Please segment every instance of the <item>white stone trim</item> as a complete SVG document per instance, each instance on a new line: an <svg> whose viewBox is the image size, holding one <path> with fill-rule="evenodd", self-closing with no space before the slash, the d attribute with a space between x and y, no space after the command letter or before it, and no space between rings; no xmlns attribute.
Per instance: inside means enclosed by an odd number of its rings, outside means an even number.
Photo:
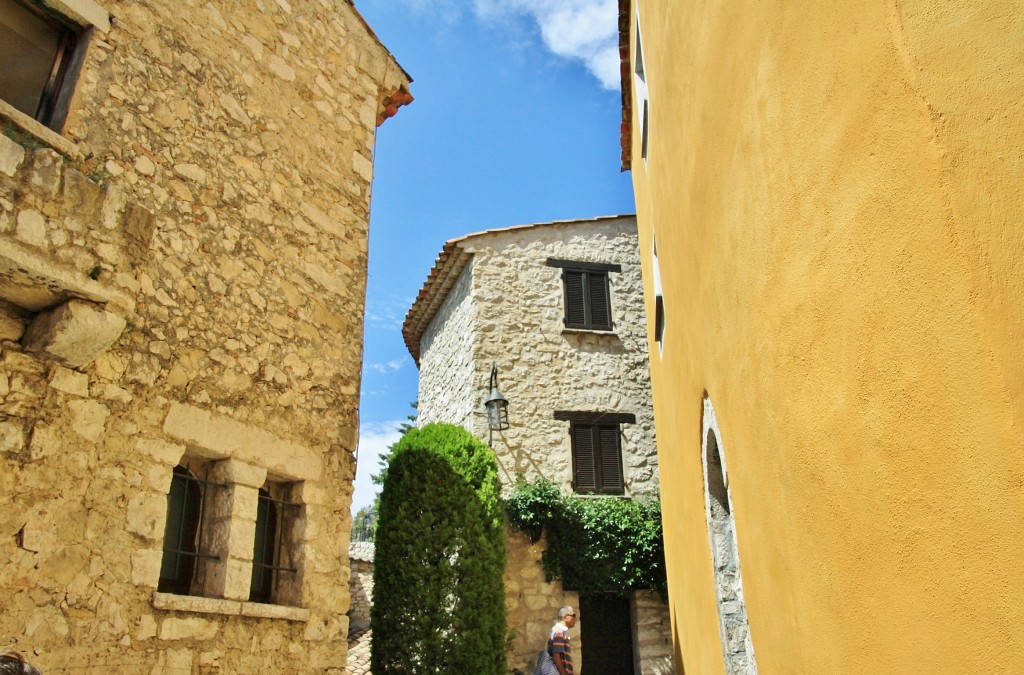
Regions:
<svg viewBox="0 0 1024 675"><path fill-rule="evenodd" d="M59 13L83 27L92 26L104 33L109 32L111 26L109 13L93 0L37 0L37 2Z"/></svg>
<svg viewBox="0 0 1024 675"><path fill-rule="evenodd" d="M235 601L222 599L154 592L152 599L152 607L161 610L229 616L244 616L257 618L280 619L290 621L304 622L308 621L310 613L308 609L304 608L267 604Z"/></svg>
<svg viewBox="0 0 1024 675"><path fill-rule="evenodd" d="M8 103L0 98L0 119L6 119L21 131L31 136L41 143L66 156L77 159L83 156L79 146L48 127L37 121L30 116L18 110Z"/></svg>

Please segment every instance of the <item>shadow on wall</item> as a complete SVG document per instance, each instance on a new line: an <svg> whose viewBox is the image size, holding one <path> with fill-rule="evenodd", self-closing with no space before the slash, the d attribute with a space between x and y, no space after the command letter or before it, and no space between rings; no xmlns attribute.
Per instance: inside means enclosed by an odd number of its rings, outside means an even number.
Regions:
<svg viewBox="0 0 1024 675"><path fill-rule="evenodd" d="M577 351L593 353L626 354L626 348L618 334L610 333L580 332L563 332L563 336L570 348Z"/></svg>

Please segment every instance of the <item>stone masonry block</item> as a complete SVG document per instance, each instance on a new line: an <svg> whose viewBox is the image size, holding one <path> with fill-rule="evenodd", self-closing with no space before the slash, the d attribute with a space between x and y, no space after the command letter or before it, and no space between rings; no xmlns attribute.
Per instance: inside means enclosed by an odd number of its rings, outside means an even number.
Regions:
<svg viewBox="0 0 1024 675"><path fill-rule="evenodd" d="M141 549L133 552L131 556L131 580L134 585L155 589L158 585L163 552L159 550Z"/></svg>
<svg viewBox="0 0 1024 675"><path fill-rule="evenodd" d="M59 391L84 398L89 396L88 385L89 383L87 375L62 367L56 367L52 373L50 379L50 386Z"/></svg>
<svg viewBox="0 0 1024 675"><path fill-rule="evenodd" d="M219 624L213 621L196 617L184 618L169 617L163 620L160 626L159 639L164 640L183 640L187 639L202 640L211 640L216 636L219 630Z"/></svg>
<svg viewBox="0 0 1024 675"><path fill-rule="evenodd" d="M318 478L322 472L320 455L310 448L276 436L268 432L222 415L215 414L186 404L173 403L163 426L164 432L175 438L221 456L230 456L255 465L260 463L277 475L299 480Z"/></svg>
<svg viewBox="0 0 1024 675"><path fill-rule="evenodd" d="M157 439L139 438L136 442L136 450L141 452L166 465L171 466L177 465L181 460L184 455L186 448L184 445L177 444Z"/></svg>
<svg viewBox="0 0 1024 675"><path fill-rule="evenodd" d="M0 173L3 173L12 178L25 159L25 149L15 142L4 135L0 134Z"/></svg>
<svg viewBox="0 0 1024 675"><path fill-rule="evenodd" d="M234 484L256 488L262 487L266 481L267 473L266 468L256 466L234 459L228 459L216 463L211 472L211 480L219 483Z"/></svg>
<svg viewBox="0 0 1024 675"><path fill-rule="evenodd" d="M44 353L71 367L82 367L92 362L119 338L126 325L125 319L104 309L93 303L80 300L72 300L52 310L40 313L31 323L22 339L22 344L27 351Z"/></svg>
<svg viewBox="0 0 1024 675"><path fill-rule="evenodd" d="M153 492L140 492L131 498L127 506L126 519L127 530L150 540L162 539L167 509L167 496Z"/></svg>

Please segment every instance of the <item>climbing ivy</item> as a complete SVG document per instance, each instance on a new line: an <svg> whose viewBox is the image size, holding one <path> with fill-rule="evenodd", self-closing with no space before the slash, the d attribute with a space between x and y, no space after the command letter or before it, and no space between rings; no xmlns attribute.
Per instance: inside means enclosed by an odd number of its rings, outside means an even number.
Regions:
<svg viewBox="0 0 1024 675"><path fill-rule="evenodd" d="M529 482L521 478L505 501L509 522L525 533L535 542L545 535L548 544L541 560L547 580L561 579L565 587L583 593L609 592L623 594L634 589L652 589L667 597L660 501L657 493L645 494L632 499L564 496L555 483L540 478Z"/></svg>

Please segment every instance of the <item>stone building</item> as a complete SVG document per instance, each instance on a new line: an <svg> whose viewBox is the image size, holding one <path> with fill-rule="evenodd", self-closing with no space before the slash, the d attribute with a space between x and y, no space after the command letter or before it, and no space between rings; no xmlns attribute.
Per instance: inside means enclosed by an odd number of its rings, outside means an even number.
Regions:
<svg viewBox="0 0 1024 675"><path fill-rule="evenodd" d="M350 574L349 585L350 604L348 614L350 631L368 628L370 624L370 615L373 602L373 567L375 547L373 542L365 541L353 541L349 547Z"/></svg>
<svg viewBox="0 0 1024 675"><path fill-rule="evenodd" d="M678 669L691 673L1024 673L1024 643L1017 628L1024 622L1024 454L1024 105L1024 10L1002 0L762 2L620 0L624 166L632 167L650 335L651 379L657 425L672 619Z"/></svg>
<svg viewBox="0 0 1024 675"><path fill-rule="evenodd" d="M375 128L410 99L407 76L348 1L304 0L0 0L0 426L0 648L21 651L46 672L342 672L346 658L349 506L356 444L368 219Z"/></svg>
<svg viewBox="0 0 1024 675"><path fill-rule="evenodd" d="M404 340L420 368L418 423L443 422L461 425L493 446L504 486L511 486L519 476L549 478L566 492L629 496L656 489L658 479L635 219L629 215L488 230L447 242L403 325ZM581 607L579 656L587 673L623 673L612 657L625 657L630 672L657 673L670 653L667 612L656 593L638 592L623 603L600 597L581 597L558 582L546 583L539 563L543 542L533 545L521 532L508 531L506 581L509 630L515 632L509 666L531 672L537 651L543 647L558 608L566 603ZM492 364L497 364L499 388L508 400L510 428L492 432L485 418L483 401L489 393Z"/></svg>

